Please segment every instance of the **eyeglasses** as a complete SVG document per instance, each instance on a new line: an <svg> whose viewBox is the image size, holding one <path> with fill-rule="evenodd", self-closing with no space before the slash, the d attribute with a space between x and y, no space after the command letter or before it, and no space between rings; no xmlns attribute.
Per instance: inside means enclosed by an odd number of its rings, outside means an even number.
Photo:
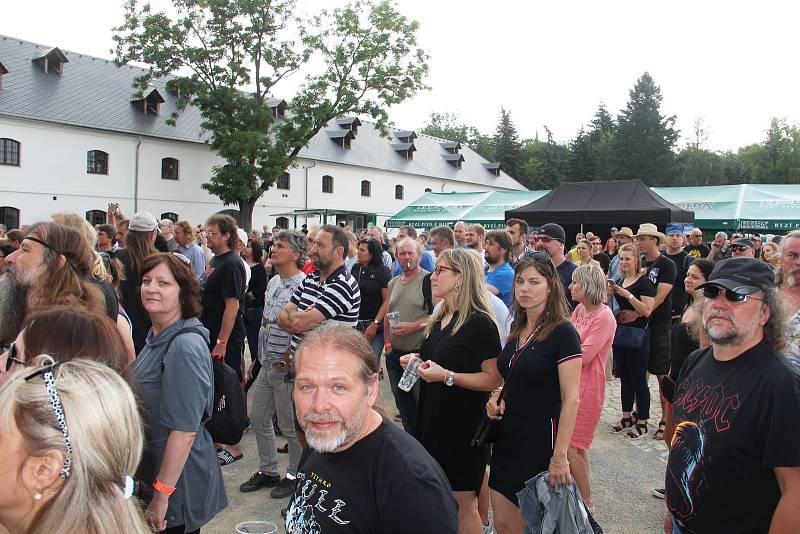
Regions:
<svg viewBox="0 0 800 534"><path fill-rule="evenodd" d="M72 447L69 433L61 400L55 385L55 368L60 364L49 358L50 362L40 369L25 377L26 382L38 376L42 376L50 403L52 409L64 438L66 448L66 452L60 476L64 479L68 478L71 469L72 457Z"/></svg>
<svg viewBox="0 0 800 534"><path fill-rule="evenodd" d="M15 342L12 342L9 347L5 367L5 371L9 372L13 363L25 367L25 362L17 358L18 354L18 350Z"/></svg>
<svg viewBox="0 0 800 534"><path fill-rule="evenodd" d="M455 269L450 267L446 267L441 265L437 265L432 273L437 275L438 277L442 272L443 271L449 271L454 273L458 273L460 272Z"/></svg>
<svg viewBox="0 0 800 534"><path fill-rule="evenodd" d="M749 248L745 245L731 245L730 248L732 252L741 252Z"/></svg>
<svg viewBox="0 0 800 534"><path fill-rule="evenodd" d="M208 237L213 237L221 234L220 232L208 231L206 231L205 234Z"/></svg>
<svg viewBox="0 0 800 534"><path fill-rule="evenodd" d="M763 299L747 294L737 293L715 285L712 285L703 287L703 294L705 298L712 300L716 299L722 292L726 299L730 302L742 303L750 299L754 300L763 301Z"/></svg>
<svg viewBox="0 0 800 534"><path fill-rule="evenodd" d="M538 236L536 240L538 242L547 243L551 243L549 242L554 241L554 239L550 237L545 235L540 235L542 236Z"/></svg>

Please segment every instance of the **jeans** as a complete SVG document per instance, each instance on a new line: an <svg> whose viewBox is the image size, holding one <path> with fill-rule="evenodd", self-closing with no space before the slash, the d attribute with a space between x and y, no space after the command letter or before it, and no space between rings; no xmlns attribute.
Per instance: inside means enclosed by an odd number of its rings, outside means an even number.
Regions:
<svg viewBox="0 0 800 534"><path fill-rule="evenodd" d="M402 422L405 431L414 436L415 421L418 399L419 401L419 381L417 381L410 392L405 392L398 387L398 383L403 373L403 369L400 365L399 360L400 356L414 351L397 351L393 350L386 354L386 367L391 388Z"/></svg>
<svg viewBox="0 0 800 534"><path fill-rule="evenodd" d="M258 359L258 341L263 312L263 306L252 308L246 310L243 317L248 347L249 348L251 361L254 361Z"/></svg>
<svg viewBox="0 0 800 534"><path fill-rule="evenodd" d="M382 326L379 326L373 339L370 343L379 368L381 364L380 359L383 348L385 343L385 339ZM357 330L363 334L364 330L373 322L366 320L359 320L357 327Z"/></svg>
<svg viewBox="0 0 800 534"><path fill-rule="evenodd" d="M292 401L292 384L284 381L286 374L278 371L270 365L262 368L256 379L250 392L251 402L250 418L256 439L260 464L259 470L266 475L279 476L275 433L273 425L273 414L277 411L278 425L289 446L289 456L287 472L292 475L296 475L298 464L302 451L296 434L294 420L294 411Z"/></svg>
<svg viewBox="0 0 800 534"><path fill-rule="evenodd" d="M645 338L642 348L638 349L631 349L614 346L614 365L617 375L621 380L621 397L622 411L627 412L632 411L635 400L637 411L637 418L645 420L649 419L650 399L650 392L647 382L647 373L649 358L649 333Z"/></svg>

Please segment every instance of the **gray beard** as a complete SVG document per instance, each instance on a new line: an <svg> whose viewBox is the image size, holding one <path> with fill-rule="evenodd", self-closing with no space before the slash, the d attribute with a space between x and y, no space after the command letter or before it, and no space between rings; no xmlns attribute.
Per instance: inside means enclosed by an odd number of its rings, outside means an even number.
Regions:
<svg viewBox="0 0 800 534"><path fill-rule="evenodd" d="M15 272L9 270L4 276L0 277L0 343L9 343L17 337L27 314L27 288L19 282Z"/></svg>

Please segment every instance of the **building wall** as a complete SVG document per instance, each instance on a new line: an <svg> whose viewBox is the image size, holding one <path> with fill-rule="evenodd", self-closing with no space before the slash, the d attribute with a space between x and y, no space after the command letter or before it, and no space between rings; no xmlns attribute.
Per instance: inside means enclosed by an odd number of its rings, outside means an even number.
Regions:
<svg viewBox="0 0 800 534"><path fill-rule="evenodd" d="M219 200L199 187L210 178L213 166L223 163L207 145L149 138L34 121L4 118L0 120L0 136L17 140L21 145L19 167L0 165L0 205L19 208L21 225L49 218L52 213L59 211L74 211L82 214L89 210L105 210L109 202L119 202L124 212L130 216L136 209L157 215L172 212L196 225L217 211L238 206L223 206ZM274 226L277 214L300 209L337 209L377 214L377 224L382 226L385 220L430 189L436 192L486 191L485 186L320 161L300 160L295 168L290 169L290 190L280 190L273 186L259 201L254 211L253 227ZM88 150L101 150L109 154L108 175L86 173ZM178 181L161 179L161 161L165 156L180 160ZM322 193L322 178L325 174L334 177L334 192ZM371 196L361 197L361 180L371 181ZM320 219L298 217L297 224L318 224ZM398 183L404 187L403 200L395 200L395 187ZM136 195L136 156L138 143L139 156L138 191ZM134 196L138 197L138 204L134 207ZM295 221L290 217L290 227Z"/></svg>

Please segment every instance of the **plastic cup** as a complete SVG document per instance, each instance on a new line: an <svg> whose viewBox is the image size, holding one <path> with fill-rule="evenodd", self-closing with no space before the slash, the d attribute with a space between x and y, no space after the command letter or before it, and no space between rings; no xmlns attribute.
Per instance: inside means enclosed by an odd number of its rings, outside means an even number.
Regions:
<svg viewBox="0 0 800 534"><path fill-rule="evenodd" d="M395 311L396 312L390 312L386 314L386 316L389 322L390 326L390 328L392 328L397 325L400 321L400 316L399 312Z"/></svg>
<svg viewBox="0 0 800 534"><path fill-rule="evenodd" d="M236 534L276 534L278 531L278 527L273 523L269 521L245 521L236 525Z"/></svg>
<svg viewBox="0 0 800 534"><path fill-rule="evenodd" d="M422 361L419 357L413 354L410 358L398 383L398 387L405 392L410 392L419 377L417 370Z"/></svg>

